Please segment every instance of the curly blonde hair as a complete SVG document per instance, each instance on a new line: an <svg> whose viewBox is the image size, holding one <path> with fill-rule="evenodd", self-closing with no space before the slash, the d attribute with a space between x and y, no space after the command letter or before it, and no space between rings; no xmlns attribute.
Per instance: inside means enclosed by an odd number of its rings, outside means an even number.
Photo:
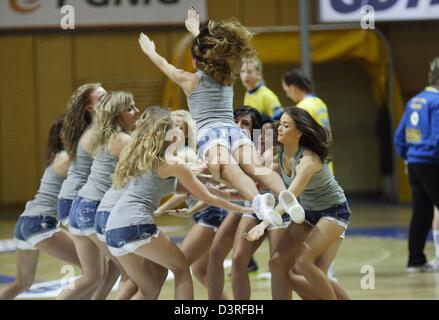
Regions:
<svg viewBox="0 0 439 320"><path fill-rule="evenodd" d="M195 151L196 149L196 125L190 114L191 113L186 110L177 110L172 112L172 117L180 119L186 124L188 130L187 143L187 147L188 147Z"/></svg>
<svg viewBox="0 0 439 320"><path fill-rule="evenodd" d="M131 134L132 140L123 150L120 155L118 163L113 176L113 185L117 188L123 188L127 184L129 179L138 175L150 172L156 168L157 164L165 159L166 148L171 144L166 139L167 132L173 128L174 124L169 111L158 106L154 106L146 109L136 123L136 128Z"/></svg>
<svg viewBox="0 0 439 320"><path fill-rule="evenodd" d="M200 32L198 36L194 38L192 45L191 52L197 63L197 67L203 71L212 78L223 85L231 86L239 73L243 59L257 55L251 43L253 35L248 29L235 19L230 20L217 22L210 21L200 28Z"/></svg>
<svg viewBox="0 0 439 320"><path fill-rule="evenodd" d="M128 92L118 91L110 93L103 97L99 104L97 106L95 112L95 120L93 126L92 149L94 153L98 152L103 149L108 142L112 135L123 132L124 130L124 125L122 122L120 117L121 113L129 108L134 99L132 94Z"/></svg>
<svg viewBox="0 0 439 320"><path fill-rule="evenodd" d="M77 146L82 135L85 130L92 122L92 116L86 109L90 102L90 95L96 90L101 87L101 83L88 83L90 84L85 84L76 89L69 101L67 107L63 125L61 131L61 135L65 149L67 152L71 160L75 159Z"/></svg>

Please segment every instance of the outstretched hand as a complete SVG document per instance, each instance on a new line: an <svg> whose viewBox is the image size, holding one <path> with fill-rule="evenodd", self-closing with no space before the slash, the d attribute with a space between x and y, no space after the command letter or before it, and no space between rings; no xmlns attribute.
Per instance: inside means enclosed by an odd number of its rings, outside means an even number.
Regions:
<svg viewBox="0 0 439 320"><path fill-rule="evenodd" d="M151 54L152 53L156 50L154 42L146 35L143 33L141 33L139 37L139 43L143 52L147 55Z"/></svg>
<svg viewBox="0 0 439 320"><path fill-rule="evenodd" d="M192 7L188 9L187 17L185 21L185 25L187 29L194 37L198 36L199 33L200 23L199 13L196 11L194 7Z"/></svg>

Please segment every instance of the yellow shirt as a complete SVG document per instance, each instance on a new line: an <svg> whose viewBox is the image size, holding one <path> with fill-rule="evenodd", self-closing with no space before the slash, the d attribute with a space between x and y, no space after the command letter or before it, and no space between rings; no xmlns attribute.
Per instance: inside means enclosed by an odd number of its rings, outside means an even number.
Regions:
<svg viewBox="0 0 439 320"><path fill-rule="evenodd" d="M315 121L328 130L330 130L330 126L328 110L326 104L319 98L314 95L308 94L303 100L299 102L296 106L305 110L313 117ZM334 170L333 163L329 161L328 165L331 172L334 176Z"/></svg>
<svg viewBox="0 0 439 320"><path fill-rule="evenodd" d="M246 92L244 99L244 104L252 107L256 109L260 112L265 114L271 117L276 107L281 107L281 104L277 96L268 88L263 84L251 92Z"/></svg>

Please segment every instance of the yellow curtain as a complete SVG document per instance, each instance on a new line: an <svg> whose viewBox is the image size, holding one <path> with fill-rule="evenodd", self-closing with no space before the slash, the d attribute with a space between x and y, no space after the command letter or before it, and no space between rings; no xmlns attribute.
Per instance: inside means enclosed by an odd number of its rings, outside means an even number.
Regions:
<svg viewBox="0 0 439 320"><path fill-rule="evenodd" d="M320 63L338 60L352 60L362 65L370 77L374 97L379 105L388 102L387 89L387 50L382 38L375 32L367 30L332 30L328 31L311 31L310 42L313 63ZM259 57L263 63L281 63L300 64L300 34L296 32L267 32L255 35L253 42L254 46L258 53ZM169 80L167 80L163 98L163 105L175 109L180 108L181 90ZM410 191L407 178L404 173L403 163L398 160L397 169L398 193L400 201L410 201ZM393 88L393 100L394 110L390 110L393 117L393 123L397 124L403 112L404 106L398 81L394 75ZM183 53L177 52L173 53L172 63L186 70L193 70L189 45ZM179 65L177 61L184 61ZM176 48L182 47L180 43Z"/></svg>

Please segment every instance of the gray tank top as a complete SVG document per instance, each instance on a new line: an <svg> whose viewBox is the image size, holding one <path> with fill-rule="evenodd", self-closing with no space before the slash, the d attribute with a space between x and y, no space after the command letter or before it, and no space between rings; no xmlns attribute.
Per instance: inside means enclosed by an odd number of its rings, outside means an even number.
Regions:
<svg viewBox="0 0 439 320"><path fill-rule="evenodd" d="M189 110L193 119L196 123L197 137L201 137L210 129L220 126L235 126L233 114L233 87L229 86L224 86L217 82L200 70L195 73L198 77L198 82L197 86L191 95L187 99Z"/></svg>
<svg viewBox="0 0 439 320"><path fill-rule="evenodd" d="M329 170L328 163L325 162L321 170L315 173L311 178L304 190L300 196L299 201L303 208L307 211L318 211L328 209L334 205L344 203L346 199L344 192ZM279 163L281 170L283 181L288 188L293 181L296 174L295 169L297 165L302 157L304 150L301 146L292 161L291 165L292 171L292 175L288 177L282 165L283 149L281 150L279 158Z"/></svg>
<svg viewBox="0 0 439 320"><path fill-rule="evenodd" d="M131 179L128 183L125 191L111 211L107 224L106 231L133 225L150 224L154 224L153 216L159 205L162 198L174 192L176 188L176 178L172 177L165 179L160 178L154 171Z"/></svg>
<svg viewBox="0 0 439 320"><path fill-rule="evenodd" d="M97 209L97 212L102 211L111 212L111 211L125 190L125 188L117 189L113 187L111 187L104 195Z"/></svg>
<svg viewBox="0 0 439 320"><path fill-rule="evenodd" d="M90 169L93 161L92 155L87 152L78 143L77 149L76 156L74 160L71 164L68 173L67 177L62 185L61 190L58 197L60 198L72 200L76 197L80 188L85 184L90 173Z"/></svg>
<svg viewBox="0 0 439 320"><path fill-rule="evenodd" d="M94 157L90 172L87 181L78 192L78 195L84 198L95 201L100 201L104 195L107 190L110 189L112 182L111 177L115 170L118 161L118 157L113 156L109 154L107 148L105 148Z"/></svg>
<svg viewBox="0 0 439 320"><path fill-rule="evenodd" d="M21 216L51 215L57 219L57 198L62 184L66 177L58 176L53 169L52 164L46 168L41 181L39 189L33 200L27 202L25 209Z"/></svg>

